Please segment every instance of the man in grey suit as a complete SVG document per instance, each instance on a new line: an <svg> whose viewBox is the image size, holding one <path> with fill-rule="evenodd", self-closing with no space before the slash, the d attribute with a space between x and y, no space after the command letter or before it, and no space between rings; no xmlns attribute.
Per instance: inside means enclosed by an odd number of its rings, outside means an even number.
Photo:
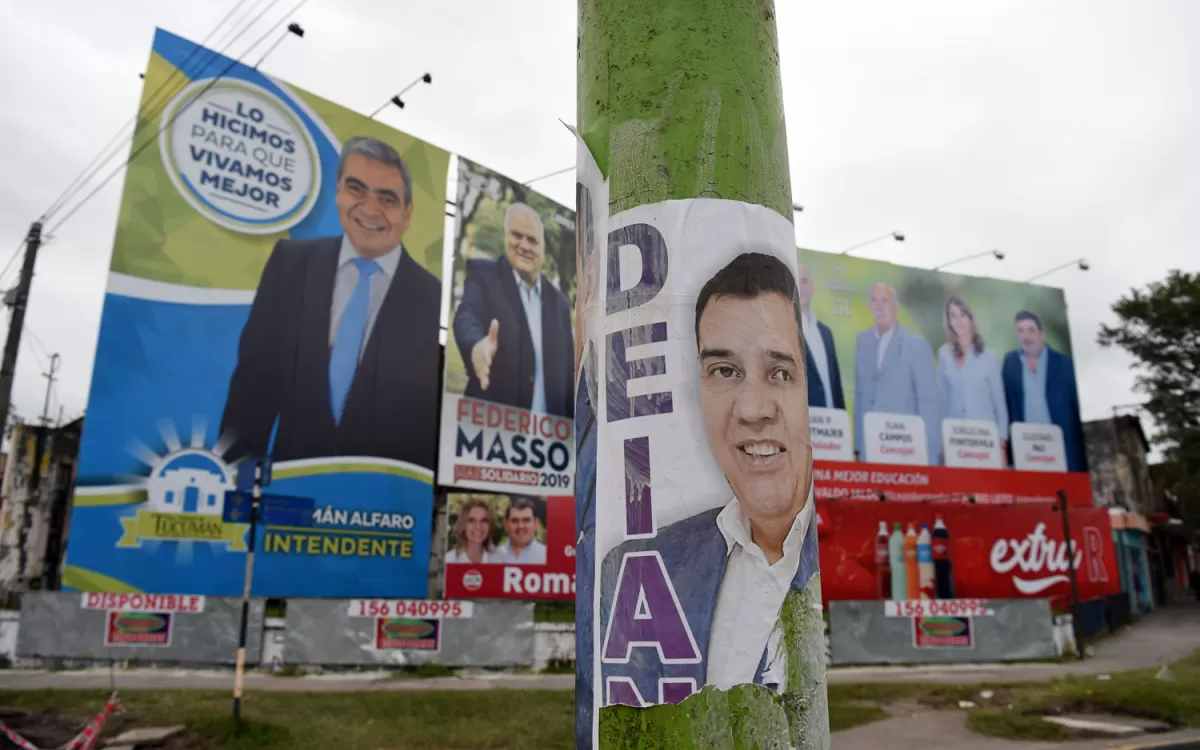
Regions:
<svg viewBox="0 0 1200 750"><path fill-rule="evenodd" d="M855 374L855 449L859 460L865 460L864 437L864 415L870 411L920 416L924 422L928 464L941 464L941 417L934 356L931 347L919 333L906 328L898 323L898 297L893 287L878 282L869 289L869 303L876 326L859 333L856 343Z"/></svg>

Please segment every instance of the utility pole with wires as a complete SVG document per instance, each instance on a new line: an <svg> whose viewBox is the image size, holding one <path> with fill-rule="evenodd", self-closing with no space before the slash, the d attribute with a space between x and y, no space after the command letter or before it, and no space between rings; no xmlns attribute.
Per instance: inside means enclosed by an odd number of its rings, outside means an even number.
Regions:
<svg viewBox="0 0 1200 750"><path fill-rule="evenodd" d="M41 243L43 226L41 221L35 221L31 226L25 241L25 251L23 263L12 303L12 310L8 333L0 366L0 424L6 424L10 406L18 353L20 346L31 283L37 255Z"/></svg>
<svg viewBox="0 0 1200 750"><path fill-rule="evenodd" d="M43 373L43 377L47 378L47 385L46 392L41 420L43 424L48 426L51 422L50 415L50 406L56 374L60 360L60 355L57 353L52 353L50 357L48 368L48 372Z"/></svg>

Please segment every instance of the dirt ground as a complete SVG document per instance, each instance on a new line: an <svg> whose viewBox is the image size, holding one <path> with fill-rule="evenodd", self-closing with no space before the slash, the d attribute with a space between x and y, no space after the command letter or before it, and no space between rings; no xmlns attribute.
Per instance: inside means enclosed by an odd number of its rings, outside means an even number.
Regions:
<svg viewBox="0 0 1200 750"><path fill-rule="evenodd" d="M39 748L57 749L75 737L93 717L70 715L54 709L27 711L0 707L0 720L9 728ZM118 709L117 713L110 717L106 723L97 747L101 747L105 740L142 725L135 717ZM162 745L163 750L214 750L212 745L189 736L186 732ZM0 750L14 750L17 746L0 734ZM97 712L103 707L97 705Z"/></svg>

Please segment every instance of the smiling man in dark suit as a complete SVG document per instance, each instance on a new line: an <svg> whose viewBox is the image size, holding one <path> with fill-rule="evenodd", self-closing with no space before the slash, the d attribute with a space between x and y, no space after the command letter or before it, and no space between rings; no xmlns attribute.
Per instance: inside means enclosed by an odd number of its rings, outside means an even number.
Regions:
<svg viewBox="0 0 1200 750"><path fill-rule="evenodd" d="M1035 313L1021 310L1015 317L1016 332L1021 348L1006 354L1002 367L1002 373L1010 421L1039 424L1056 424L1062 431L1068 472L1087 472L1088 466L1083 439L1076 380L1073 362L1070 357L1051 348L1046 342L1042 321Z"/></svg>
<svg viewBox="0 0 1200 750"><path fill-rule="evenodd" d="M464 396L569 418L573 417L573 364L575 355L568 300L541 272L546 258L543 221L529 205L514 202L506 211L504 223L505 256L499 258L468 260L463 295L453 321L454 336L469 377Z"/></svg>
<svg viewBox="0 0 1200 750"><path fill-rule="evenodd" d="M241 339L222 420L221 434L231 443L226 460L265 456L269 449L276 461L352 454L394 459L434 469L439 347L440 281L414 260L401 243L413 212L411 174L395 149L373 138L357 137L343 144L337 174L336 200L343 236L280 240L268 259Z"/></svg>

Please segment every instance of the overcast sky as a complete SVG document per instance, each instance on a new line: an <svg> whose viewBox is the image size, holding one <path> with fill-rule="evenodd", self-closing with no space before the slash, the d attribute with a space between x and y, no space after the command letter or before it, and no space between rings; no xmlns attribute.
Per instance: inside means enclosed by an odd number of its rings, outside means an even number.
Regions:
<svg viewBox="0 0 1200 750"><path fill-rule="evenodd" d="M1146 2L1066 1L828 2L777 0L794 199L805 207L796 224L799 245L832 252L895 229L907 234L906 243L876 243L862 255L923 267L998 247L1007 260L979 259L955 270L1018 280L1084 255L1092 270L1065 269L1044 281L1066 289L1084 419L1108 416L1112 406L1137 401L1128 357L1095 345L1097 325L1111 319L1110 303L1129 288L1163 277L1170 268L1200 268L1196 206L1200 206L1200 3L1184 0ZM557 120L575 120L575 3L570 0L439 0L311 0L295 16L308 34L284 41L262 70L350 108L369 113L402 86L428 70L435 81L408 94L408 107L381 115L384 122L522 180L573 164L573 140ZM0 4L0 265L7 261L29 226L135 111L155 25L200 42L236 1L118 0L42 0ZM41 413L47 353L63 356L53 413L61 402L69 418L85 408L122 181L119 176L57 233L39 257L14 395L14 407L27 419ZM279 22L297 0L277 0L273 8L230 49L235 56ZM539 189L567 204L574 202L571 174L539 182ZM256 61L272 38L246 57ZM16 264L1 279L11 285Z"/></svg>

